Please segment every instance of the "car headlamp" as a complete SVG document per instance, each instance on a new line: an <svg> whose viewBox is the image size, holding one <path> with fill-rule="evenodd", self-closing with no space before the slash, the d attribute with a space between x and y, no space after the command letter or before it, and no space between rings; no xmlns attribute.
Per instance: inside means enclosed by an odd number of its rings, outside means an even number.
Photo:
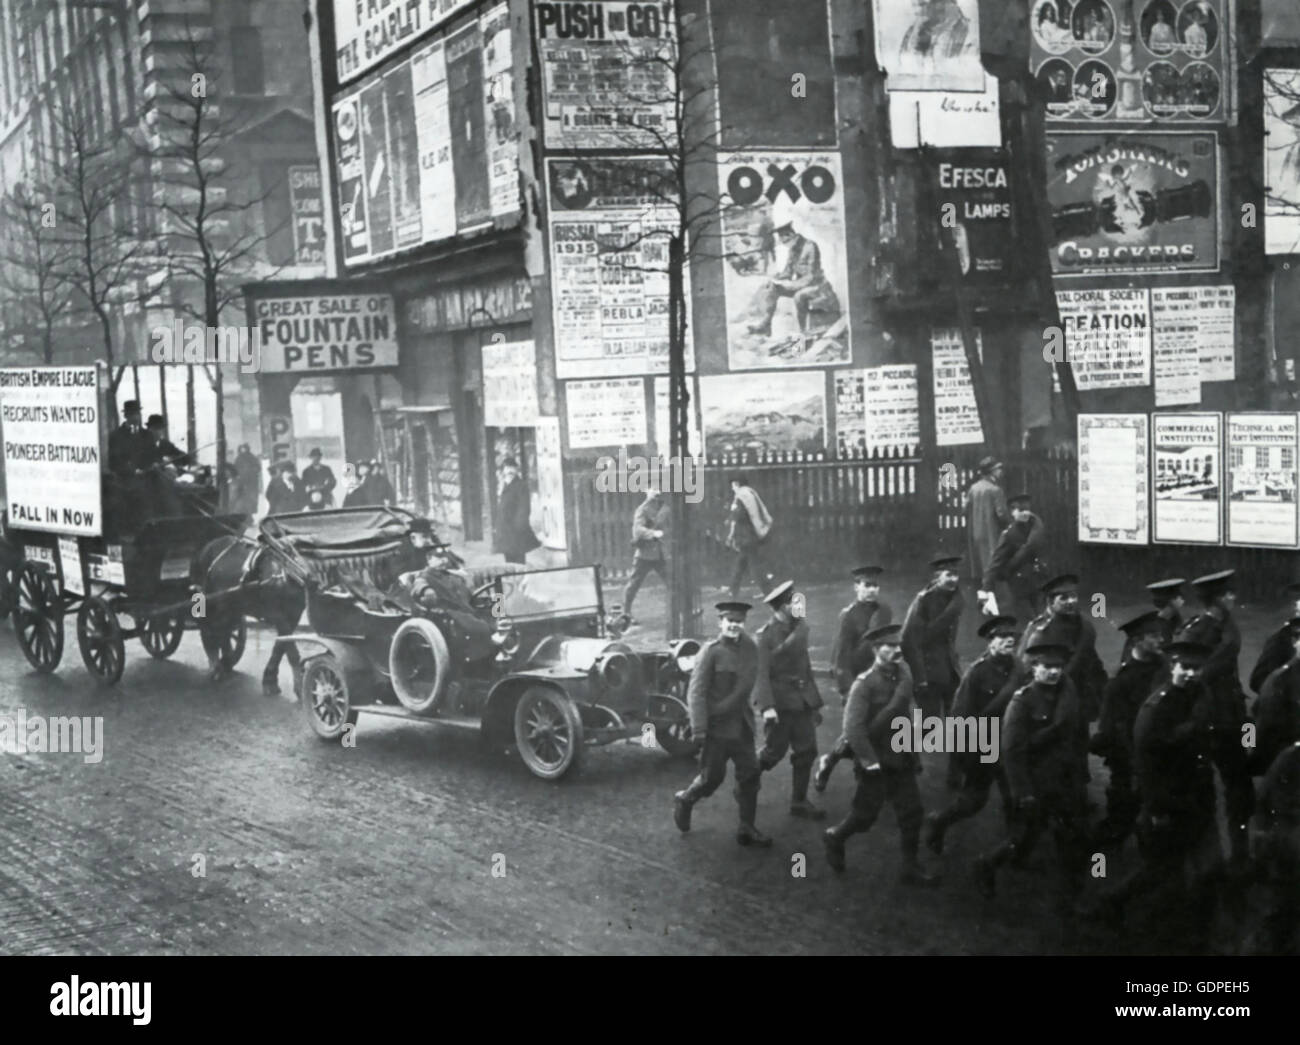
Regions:
<svg viewBox="0 0 1300 1045"><path fill-rule="evenodd" d="M685 639L674 643L671 648L671 654L678 670L684 674L689 674L693 671L702 647L698 641L691 639Z"/></svg>

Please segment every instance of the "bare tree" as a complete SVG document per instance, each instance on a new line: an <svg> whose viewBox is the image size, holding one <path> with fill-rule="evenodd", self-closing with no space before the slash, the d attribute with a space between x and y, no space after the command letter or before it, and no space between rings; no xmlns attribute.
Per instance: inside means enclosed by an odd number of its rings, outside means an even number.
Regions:
<svg viewBox="0 0 1300 1045"><path fill-rule="evenodd" d="M70 310L71 289L67 281L68 245L60 236L57 224L57 209L54 201L35 198L21 181L0 202L0 277L0 300L12 340L20 341L27 350L35 351L46 365L53 364L55 329Z"/></svg>

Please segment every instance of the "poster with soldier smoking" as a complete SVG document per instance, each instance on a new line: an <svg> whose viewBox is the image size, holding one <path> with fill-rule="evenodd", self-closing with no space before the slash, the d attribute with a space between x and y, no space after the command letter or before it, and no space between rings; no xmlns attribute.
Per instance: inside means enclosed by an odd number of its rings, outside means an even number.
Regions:
<svg viewBox="0 0 1300 1045"><path fill-rule="evenodd" d="M983 444L984 438L966 354L960 330L954 329L935 329L931 331L932 365L936 442L938 446ZM977 331L977 352L982 360L982 335Z"/></svg>
<svg viewBox="0 0 1300 1045"><path fill-rule="evenodd" d="M934 91L978 91L984 88L984 70L980 61L978 0L927 0L923 2L904 2L900 0L874 0L874 19L878 65L887 73L887 90Z"/></svg>
<svg viewBox="0 0 1300 1045"><path fill-rule="evenodd" d="M1146 414L1079 414L1078 421L1078 537L1079 542L1146 546L1149 540L1148 504L1149 498L1148 418Z"/></svg>
<svg viewBox="0 0 1300 1045"><path fill-rule="evenodd" d="M1154 505L1153 509L1154 539L1156 543L1200 544L1219 545L1223 539L1222 512L1222 415L1217 413L1152 413L1152 426Z"/></svg>
<svg viewBox="0 0 1300 1045"><path fill-rule="evenodd" d="M648 157L594 158L583 160L553 159L547 160L549 243L552 270L552 301L557 374L559 378L668 372L668 235L655 230L676 228L667 161ZM695 369L689 336L686 345L688 371ZM691 286L687 272L683 284Z"/></svg>
<svg viewBox="0 0 1300 1045"><path fill-rule="evenodd" d="M1034 0L1030 13L1031 68L1046 94L1048 120L1155 121L1165 124L1223 122L1228 118L1230 86L1225 56L1230 35L1222 0Z"/></svg>
<svg viewBox="0 0 1300 1045"><path fill-rule="evenodd" d="M1228 543L1235 545L1295 548L1300 541L1297 511L1297 462L1300 457L1300 427L1295 413L1238 413L1227 415L1227 465Z"/></svg>
<svg viewBox="0 0 1300 1045"><path fill-rule="evenodd" d="M1053 272L1059 276L1128 275L1155 272L1216 272L1220 268L1218 147L1216 134L1144 131L1110 135L1081 132L1049 132L1046 137L1048 181L1047 194L1052 211L1051 248Z"/></svg>
<svg viewBox="0 0 1300 1045"><path fill-rule="evenodd" d="M532 4L535 39L541 69L544 143L549 150L664 149L675 135L676 63L675 21L671 3L645 3L622 0L540 0Z"/></svg>
<svg viewBox="0 0 1300 1045"><path fill-rule="evenodd" d="M1201 368L1198 342L1200 303L1198 288L1151 288L1151 305L1155 406L1196 405L1201 402Z"/></svg>
<svg viewBox="0 0 1300 1045"><path fill-rule="evenodd" d="M948 229L955 243L963 276L967 283L977 286L1005 284L1012 276L1011 260L1020 250L1015 241L1008 157L1000 150L963 149L937 152L933 159L941 224Z"/></svg>
<svg viewBox="0 0 1300 1045"><path fill-rule="evenodd" d="M1265 191L1264 225L1266 254L1292 254L1300 252L1300 69L1274 69L1264 71Z"/></svg>
<svg viewBox="0 0 1300 1045"><path fill-rule="evenodd" d="M1056 292L1064 339L1065 357L1072 367L1077 387L1081 391L1148 386L1151 382L1151 324L1148 291L1145 287L1084 290L1060 290Z"/></svg>
<svg viewBox="0 0 1300 1045"><path fill-rule="evenodd" d="M599 380L569 381L564 383L568 428L568 442L571 449L643 445L647 442L645 393L643 378L636 377Z"/></svg>
<svg viewBox="0 0 1300 1045"><path fill-rule="evenodd" d="M851 357L843 180L838 152L749 152L719 155L724 282L729 364L731 371L848 363Z"/></svg>
<svg viewBox="0 0 1300 1045"><path fill-rule="evenodd" d="M824 452L826 428L825 371L735 374L703 376L699 379L706 452L709 457L733 454L799 453L813 455Z"/></svg>

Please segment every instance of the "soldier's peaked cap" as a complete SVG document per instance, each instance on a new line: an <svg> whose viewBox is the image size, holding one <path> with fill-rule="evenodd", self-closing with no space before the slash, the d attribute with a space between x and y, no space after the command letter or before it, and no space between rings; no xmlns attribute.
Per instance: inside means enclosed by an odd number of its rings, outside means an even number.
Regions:
<svg viewBox="0 0 1300 1045"><path fill-rule="evenodd" d="M1008 498L1008 506L1014 508L1022 505L1027 506L1032 503L1032 497L1027 493L1021 493Z"/></svg>
<svg viewBox="0 0 1300 1045"><path fill-rule="evenodd" d="M930 560L929 565L932 569L940 569L958 565L962 560L962 556L940 552Z"/></svg>
<svg viewBox="0 0 1300 1045"><path fill-rule="evenodd" d="M884 571L883 567L872 565L864 565L856 568L851 571L851 576L857 579L871 579L879 577Z"/></svg>
<svg viewBox="0 0 1300 1045"><path fill-rule="evenodd" d="M1025 654L1032 659L1059 663L1064 664L1069 658L1071 654L1070 648L1059 643L1039 642L1028 647Z"/></svg>
<svg viewBox="0 0 1300 1045"><path fill-rule="evenodd" d="M1149 630L1159 627L1160 617L1159 613L1153 609L1139 614L1119 625L1119 629L1135 639Z"/></svg>
<svg viewBox="0 0 1300 1045"><path fill-rule="evenodd" d="M724 615L731 613L738 614L742 616L747 615L752 608L752 604L741 601L722 601L715 604L715 608L719 613Z"/></svg>
<svg viewBox="0 0 1300 1045"><path fill-rule="evenodd" d="M777 608L790 600L793 594L794 584L793 580L787 580L770 591L764 598L764 602L773 608Z"/></svg>
<svg viewBox="0 0 1300 1045"><path fill-rule="evenodd" d="M1182 578L1170 578L1147 584L1146 589L1153 594L1158 595L1174 595L1186 584L1186 580Z"/></svg>
<svg viewBox="0 0 1300 1045"><path fill-rule="evenodd" d="M1207 658L1210 652L1209 648L1201 644L1184 641L1177 641L1170 644L1166 649L1166 654L1173 659L1194 664L1200 664Z"/></svg>
<svg viewBox="0 0 1300 1045"><path fill-rule="evenodd" d="M1227 588L1235 575L1235 570L1228 569L1215 572L1195 579L1191 582L1193 587L1201 591L1215 591Z"/></svg>
<svg viewBox="0 0 1300 1045"><path fill-rule="evenodd" d="M1068 592L1077 591L1079 583L1079 576L1066 573L1053 578L1042 586L1041 591L1046 595L1051 596Z"/></svg>
<svg viewBox="0 0 1300 1045"><path fill-rule="evenodd" d="M978 630L979 637L986 638L1014 635L1017 622L1017 617L1006 615L998 615L990 618L981 624Z"/></svg>
<svg viewBox="0 0 1300 1045"><path fill-rule="evenodd" d="M864 637L868 641L875 643L891 643L896 644L900 641L899 637L902 629L901 625L895 624L890 624L869 631Z"/></svg>

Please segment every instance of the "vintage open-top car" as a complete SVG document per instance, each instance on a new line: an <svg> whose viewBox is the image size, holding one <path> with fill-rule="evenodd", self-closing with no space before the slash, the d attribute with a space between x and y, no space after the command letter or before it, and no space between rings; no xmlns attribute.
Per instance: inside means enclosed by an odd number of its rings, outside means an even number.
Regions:
<svg viewBox="0 0 1300 1045"><path fill-rule="evenodd" d="M362 711L478 729L490 749L516 748L530 770L544 779L557 779L577 769L586 747L649 734L669 754L689 754L693 749L684 694L700 644L691 639L642 650L623 640L606 616L598 565L496 573L472 592L455 556L417 518L386 508L382 513L341 511L268 519L262 535L282 553L293 555L300 574L307 574L307 618L311 630L278 640L295 644L303 656L297 691L307 723L321 739L339 739ZM393 584L380 586L395 561L409 566L430 542L440 550L448 570L435 572L436 585L417 599L411 595L421 570L408 570Z"/></svg>

